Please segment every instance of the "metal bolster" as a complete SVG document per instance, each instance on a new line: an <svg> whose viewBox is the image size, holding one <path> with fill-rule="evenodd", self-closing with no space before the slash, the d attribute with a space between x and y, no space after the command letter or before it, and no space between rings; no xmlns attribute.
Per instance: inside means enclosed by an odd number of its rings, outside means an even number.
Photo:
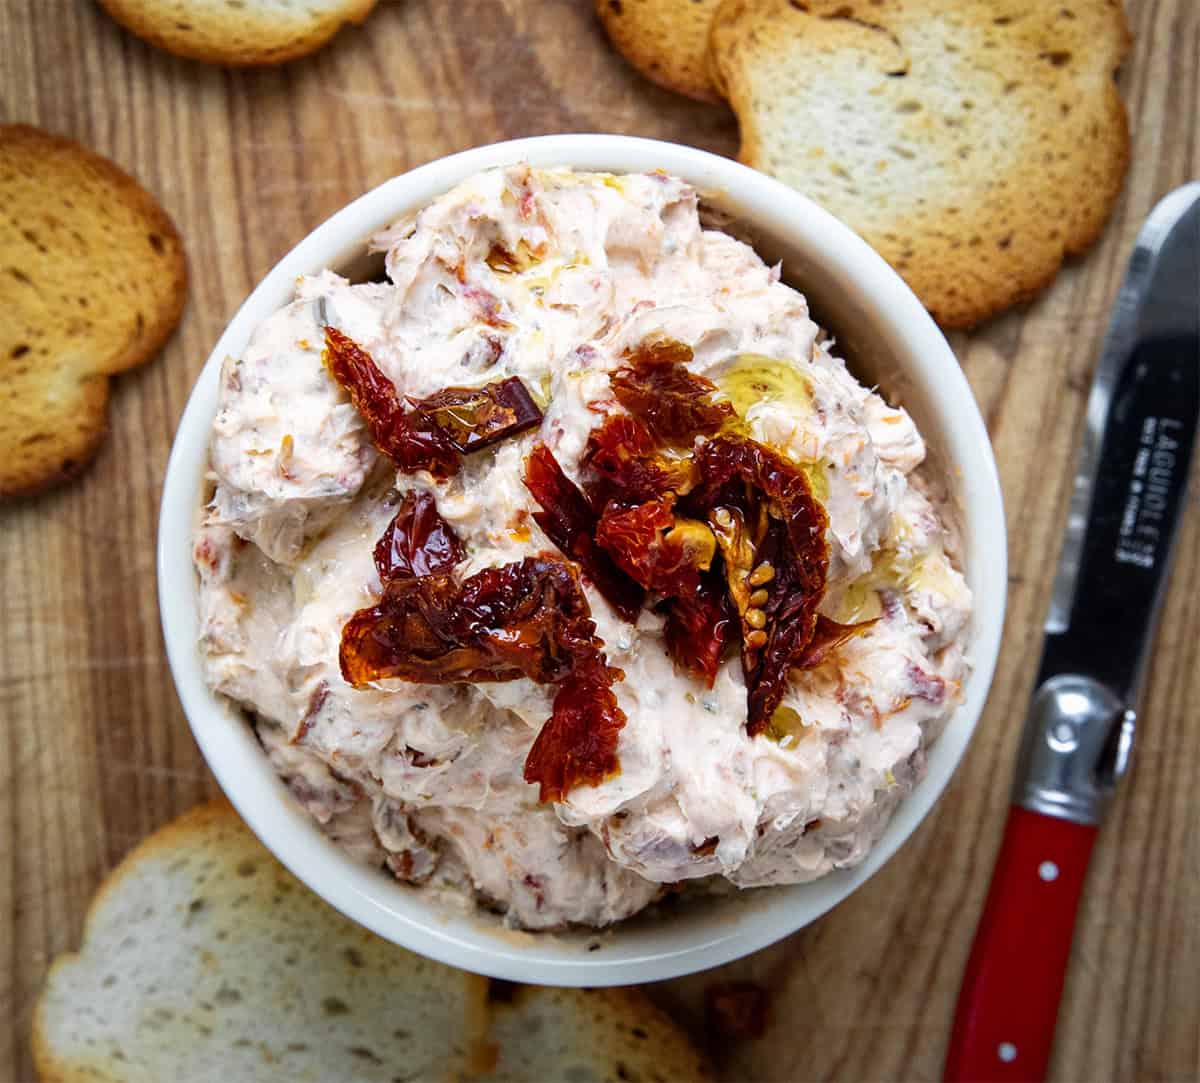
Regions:
<svg viewBox="0 0 1200 1083"><path fill-rule="evenodd" d="M1101 682L1082 675L1062 674L1045 681L1034 694L1018 760L1012 803L1037 812L1082 824L1098 824L1116 785L1129 766L1137 714Z"/></svg>

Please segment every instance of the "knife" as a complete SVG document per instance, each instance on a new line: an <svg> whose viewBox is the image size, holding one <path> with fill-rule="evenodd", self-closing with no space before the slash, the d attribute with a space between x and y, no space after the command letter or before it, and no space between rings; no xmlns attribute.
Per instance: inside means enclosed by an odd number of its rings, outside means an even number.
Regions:
<svg viewBox="0 0 1200 1083"><path fill-rule="evenodd" d="M1173 191L1155 207L1139 234L1090 391L1082 446L1045 631L1041 662L1023 733L1007 825L960 991L944 1074L946 1081L1025 1081L1045 1078L1078 906L1094 839L1111 795L1128 768L1134 740L1137 704L1168 579L1177 527L1184 503L1200 405L1200 181Z"/></svg>

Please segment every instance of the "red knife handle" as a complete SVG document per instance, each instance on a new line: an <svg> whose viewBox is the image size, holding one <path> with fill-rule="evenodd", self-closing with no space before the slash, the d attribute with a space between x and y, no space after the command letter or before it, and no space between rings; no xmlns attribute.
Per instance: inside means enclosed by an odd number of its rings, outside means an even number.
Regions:
<svg viewBox="0 0 1200 1083"><path fill-rule="evenodd" d="M1078 905L1097 828L1052 817L1014 806L1010 811L999 855L960 991L944 1075L947 1083L997 1081L1009 1083L1044 1080L1052 1046Z"/></svg>

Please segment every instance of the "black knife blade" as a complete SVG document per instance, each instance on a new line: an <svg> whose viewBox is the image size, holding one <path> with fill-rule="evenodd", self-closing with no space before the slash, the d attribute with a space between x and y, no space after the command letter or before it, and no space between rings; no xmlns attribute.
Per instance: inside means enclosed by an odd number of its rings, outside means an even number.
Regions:
<svg viewBox="0 0 1200 1083"><path fill-rule="evenodd" d="M1136 701L1169 571L1172 544L1184 500L1200 405L1200 186L1199 182L1178 189L1156 207L1139 236L1089 397L1086 433L1049 615L1038 684L1064 672L1096 678L1128 705Z"/></svg>

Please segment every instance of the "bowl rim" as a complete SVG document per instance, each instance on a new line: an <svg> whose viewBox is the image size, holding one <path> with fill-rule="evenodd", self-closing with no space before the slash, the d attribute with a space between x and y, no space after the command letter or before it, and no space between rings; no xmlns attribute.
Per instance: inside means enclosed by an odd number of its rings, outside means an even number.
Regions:
<svg viewBox="0 0 1200 1083"><path fill-rule="evenodd" d="M529 137L475 148L438 159L387 180L326 219L278 261L240 306L199 372L176 432L165 475L159 521L157 568L160 613L170 669L193 735L225 794L255 834L290 871L339 911L382 937L441 962L490 976L549 985L621 985L666 979L706 969L752 953L816 920L879 870L925 818L951 779L978 722L996 664L1006 604L1007 552L1001 489L988 435L973 394L946 339L904 281L859 236L799 192L739 163L692 147L621 135L573 134ZM605 932L503 933L402 888L388 876L355 863L290 799L243 720L205 685L197 645L196 579L191 545L223 358L242 349L258 322L289 300L296 276L345 263L379 229L423 205L481 169L521 162L620 173L660 169L682 177L706 194L715 193L758 233L799 238L798 246L836 254L826 272L907 345L909 368L938 389L938 415L948 436L945 451L961 475L968 578L975 596L970 654L974 665L960 705L929 752L926 774L906 798L863 863L806 884L737 893L712 904L680 934L671 922L622 938L623 922ZM602 944L606 949L588 952L581 939Z"/></svg>

